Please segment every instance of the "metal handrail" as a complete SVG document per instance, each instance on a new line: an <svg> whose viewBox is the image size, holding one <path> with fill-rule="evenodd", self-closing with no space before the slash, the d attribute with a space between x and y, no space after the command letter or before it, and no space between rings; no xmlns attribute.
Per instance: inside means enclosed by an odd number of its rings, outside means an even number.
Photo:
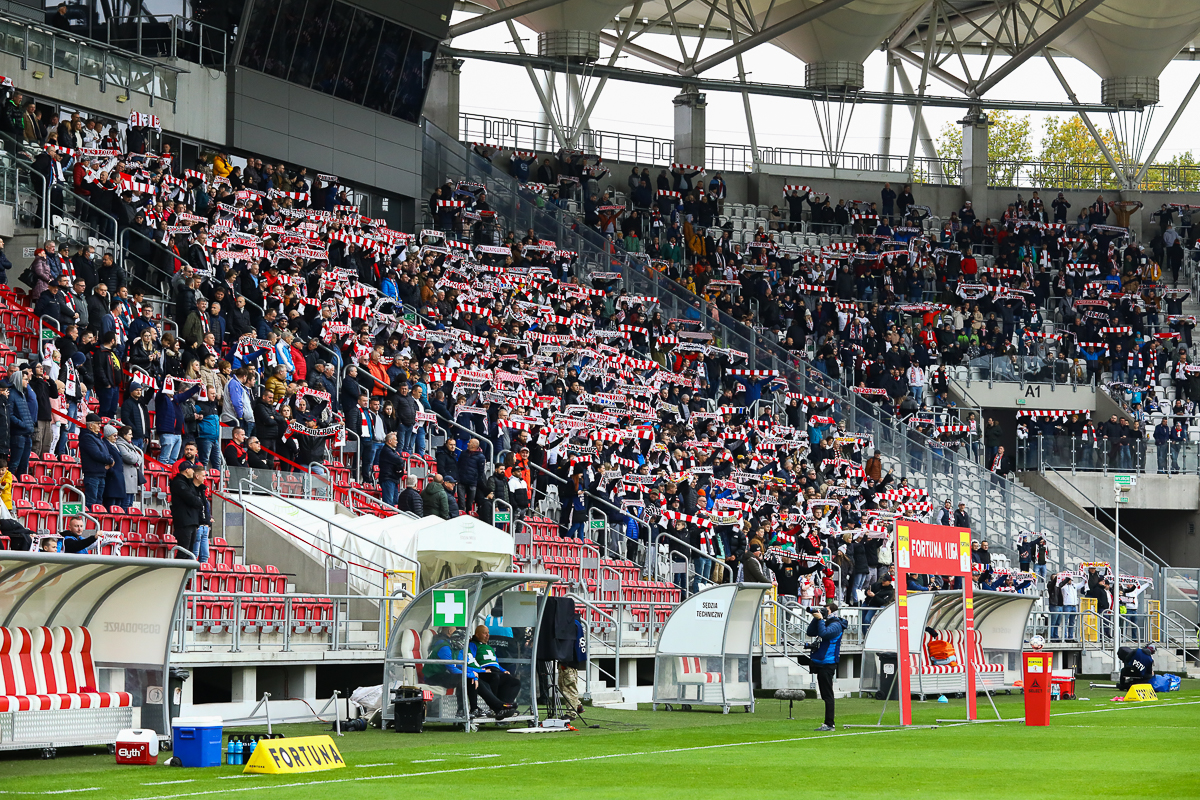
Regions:
<svg viewBox="0 0 1200 800"><path fill-rule="evenodd" d="M595 612L612 623L616 631L616 640L614 650L614 671L611 676L614 680L614 687L620 690L620 666L623 625L614 616L609 614L589 600L579 595L571 594L570 597L576 602ZM592 637L590 620L584 619L582 623L586 639L590 644ZM591 669L586 669L585 674L585 692L591 695ZM593 649L589 647L587 652L591 653Z"/></svg>
<svg viewBox="0 0 1200 800"><path fill-rule="evenodd" d="M641 527L645 527L648 535L647 540L649 542L651 529L648 523L629 513L620 509L604 498L596 495L592 492L588 490L587 495L594 501L616 513L634 520ZM561 485L567 485L570 481L550 472L539 465L530 463L530 468L538 471L557 483Z"/></svg>
<svg viewBox="0 0 1200 800"><path fill-rule="evenodd" d="M675 536L663 530L653 540L655 546L651 553L655 566L653 572L657 580L663 580L657 571L658 560L656 556L657 546L665 538L682 545L686 549L696 553L698 557L704 558L714 561L718 560L717 556L707 554ZM718 585L713 580L701 578L692 568L691 561L684 559L687 569L685 573L713 585ZM672 561L673 551L668 554L668 562Z"/></svg>
<svg viewBox="0 0 1200 800"><path fill-rule="evenodd" d="M107 21L107 34L109 42L131 40L113 33L114 26L136 22L136 36L132 40L136 45L136 52L144 56L144 45L157 43L170 44L166 53L161 46L155 55L181 59L180 51L191 47L196 48L199 58L185 58L184 60L225 71L228 61L229 35L219 28L199 21L178 15L162 15L166 19L160 20L157 15L146 13L139 15L111 16ZM170 26L169 38L144 34L144 26L147 21L160 26ZM191 26L199 33L197 42L190 42L181 35L183 26ZM216 32L216 38L221 44L220 49L204 45L206 30ZM203 58L206 51L220 56L214 63Z"/></svg>
<svg viewBox="0 0 1200 800"><path fill-rule="evenodd" d="M758 146L757 150L749 144L708 142L705 163L709 169L750 172L759 164L808 167L826 167L834 165L856 171L908 172L906 155L891 156L854 152L833 152L778 146ZM1051 186L1067 189L1121 189L1120 179L1107 163L996 159L988 160L988 186L1041 188ZM487 115L459 112L459 128L462 141L492 141L516 149L550 152L556 139L550 124ZM670 139L615 131L590 130L582 132L579 146L608 160L668 166L673 160L674 141ZM1195 191L1200 185L1200 166L1163 163L1149 166L1141 188L1162 191ZM958 185L962 162L954 159L913 156L913 179L921 182Z"/></svg>

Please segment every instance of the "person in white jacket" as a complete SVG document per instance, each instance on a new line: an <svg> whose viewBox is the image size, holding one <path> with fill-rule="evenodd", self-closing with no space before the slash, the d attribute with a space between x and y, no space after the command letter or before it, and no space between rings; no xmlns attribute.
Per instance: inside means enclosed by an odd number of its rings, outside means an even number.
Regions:
<svg viewBox="0 0 1200 800"><path fill-rule="evenodd" d="M912 396L918 403L922 402L926 378L924 370L919 365L914 363L906 370L906 377L909 383Z"/></svg>

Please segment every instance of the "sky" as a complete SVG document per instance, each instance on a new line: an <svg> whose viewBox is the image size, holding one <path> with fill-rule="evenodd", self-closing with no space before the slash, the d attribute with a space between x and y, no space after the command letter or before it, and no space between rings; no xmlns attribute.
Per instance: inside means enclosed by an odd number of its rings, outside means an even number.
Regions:
<svg viewBox="0 0 1200 800"><path fill-rule="evenodd" d="M524 68L468 59L462 70L460 104L461 112L533 121L541 120L541 106ZM591 116L592 129L663 138L673 137L673 99L678 89L609 80ZM823 149L811 101L750 96L759 147ZM1067 103L1067 95L1044 59L1035 56L990 90L987 97ZM1160 104L1144 124L1149 124L1147 155L1200 71L1200 61L1172 61L1160 77ZM749 139L741 94L710 91L707 95L707 143L747 144ZM743 57L748 80L803 85L804 63L771 44L748 51ZM879 153L881 120L884 106L863 104L854 108L843 148L847 152ZM1159 162L1188 150L1199 151L1193 132L1200 129L1200 97L1195 97L1156 157ZM1081 62L1059 55L1055 61L1082 102L1100 102L1100 78ZM513 52L508 26L501 24L455 38L455 48ZM907 109L897 106L893 113L891 154L907 154L911 133L911 118ZM865 63L866 90L884 91L887 66L883 52L875 51ZM924 110L926 124L935 141L945 126L954 124L964 114L961 109L937 108ZM678 59L679 51L675 40L658 34L640 37L639 44ZM1034 154L1039 151L1043 121L1053 115L1031 112L1014 112L1032 117ZM736 61L732 59L705 73L708 78L736 79ZM517 23L517 30L528 53L537 51L537 34ZM931 78L927 94L958 97L956 90ZM644 70L658 70L640 59L622 56L618 65ZM904 65L913 87L919 80L919 67ZM1102 130L1109 125L1108 115L1091 115ZM967 57L974 75L984 57ZM727 43L717 41L704 49L709 55ZM455 11L453 22L469 19L471 14ZM602 62L611 50L601 45ZM695 41L684 39L691 48Z"/></svg>

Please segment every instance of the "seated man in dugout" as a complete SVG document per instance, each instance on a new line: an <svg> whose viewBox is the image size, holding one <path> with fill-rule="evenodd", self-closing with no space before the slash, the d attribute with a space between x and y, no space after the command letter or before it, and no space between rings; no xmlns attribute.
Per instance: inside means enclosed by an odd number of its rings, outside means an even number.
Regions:
<svg viewBox="0 0 1200 800"><path fill-rule="evenodd" d="M517 710L514 702L522 685L518 678L501 666L492 647L488 643L491 635L486 625L478 625L469 645L472 660L478 668L479 693L494 711L496 720L501 720L516 714Z"/></svg>

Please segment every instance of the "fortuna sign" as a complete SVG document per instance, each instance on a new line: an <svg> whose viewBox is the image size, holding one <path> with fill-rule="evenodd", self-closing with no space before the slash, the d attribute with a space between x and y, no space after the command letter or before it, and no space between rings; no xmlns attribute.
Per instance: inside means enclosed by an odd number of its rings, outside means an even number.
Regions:
<svg viewBox="0 0 1200 800"><path fill-rule="evenodd" d="M973 614L972 575L970 551L971 533L970 529L897 521L895 531L896 590L898 621L898 655L900 723L904 727L912 723L911 709L910 638L907 581L909 573L955 576L961 578L963 590L964 653L959 655L966 672L967 719L976 719L975 698L975 669L972 659L975 637Z"/></svg>

